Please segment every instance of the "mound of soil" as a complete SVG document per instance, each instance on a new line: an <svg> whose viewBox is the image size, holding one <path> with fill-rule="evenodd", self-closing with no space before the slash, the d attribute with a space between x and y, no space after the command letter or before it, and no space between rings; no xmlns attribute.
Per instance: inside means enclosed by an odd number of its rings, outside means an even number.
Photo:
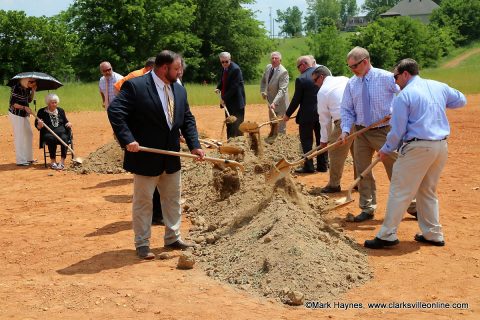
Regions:
<svg viewBox="0 0 480 320"><path fill-rule="evenodd" d="M193 226L188 237L199 245L192 253L197 256L200 265L209 276L251 292L297 306L305 300L324 301L335 297L352 287L360 285L372 277L368 266L365 252L350 238L344 234L339 226L330 226L322 218L322 210L328 205L327 198L298 186L288 177L279 181L273 186L266 184L264 174L279 160L284 157L290 161L301 157L298 136L281 135L271 144L264 143L263 138L253 140L246 135L229 140L229 144L243 148L246 153L236 156L221 155L214 150L209 150L209 156L228 158L242 163L246 170L242 173L229 167L214 166L210 163L195 163L191 160L182 158L182 195L186 200L183 210L192 221ZM123 152L115 141L90 154L81 167L73 169L80 173L109 173L122 172ZM254 148L262 148L260 153Z"/></svg>

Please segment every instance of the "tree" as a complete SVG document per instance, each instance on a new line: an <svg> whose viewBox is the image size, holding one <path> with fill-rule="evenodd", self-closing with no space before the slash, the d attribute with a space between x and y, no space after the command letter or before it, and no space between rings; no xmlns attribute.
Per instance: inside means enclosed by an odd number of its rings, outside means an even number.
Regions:
<svg viewBox="0 0 480 320"><path fill-rule="evenodd" d="M8 11L0 10L0 59L2 62L0 65L0 80L6 80L18 73L28 71L39 71L48 73L61 79L64 79L73 74L73 70L71 66L71 60L75 50L74 44L75 36L67 33L66 26L60 19L41 17L27 17L23 11Z"/></svg>
<svg viewBox="0 0 480 320"><path fill-rule="evenodd" d="M356 0L340 0L340 17L342 24L344 28L350 16L351 17L356 16L358 12L358 8L356 2Z"/></svg>
<svg viewBox="0 0 480 320"><path fill-rule="evenodd" d="M306 31L315 33L320 31L322 27L321 21L329 21L322 19L328 18L338 23L340 20L340 4L339 0L307 0L308 9L307 10L307 16L305 20L305 29Z"/></svg>
<svg viewBox="0 0 480 320"><path fill-rule="evenodd" d="M258 62L267 51L269 43L265 29L261 27L261 23L255 19L252 11L241 6L241 4L251 3L253 1L235 0L194 0L197 7L195 20L193 24L192 31L198 38L202 40L198 53L202 62L198 68L194 70L189 70L186 74L197 81L217 81L217 74L220 68L218 54L223 51L231 52L232 60L236 62L240 65L245 80L256 79L261 72L258 68Z"/></svg>
<svg viewBox="0 0 480 320"><path fill-rule="evenodd" d="M480 0L443 0L439 9L435 10L432 15L430 20L432 24L434 24L440 27L448 27L458 32L458 36L455 41L460 44L464 44L474 40L480 39L480 15L478 14L480 11Z"/></svg>
<svg viewBox="0 0 480 320"><path fill-rule="evenodd" d="M348 44L344 37L343 38L331 19L331 22L329 26L325 20L324 22L324 26L320 32L316 34L312 34L309 38L308 45L318 64L326 65L331 71L333 75L343 75L348 74L347 68L345 64L346 56L348 52Z"/></svg>
<svg viewBox="0 0 480 320"><path fill-rule="evenodd" d="M371 21L376 20L380 15L381 14L386 12L397 4L400 0L365 0L365 1L362 7L362 10L367 12L367 18Z"/></svg>
<svg viewBox="0 0 480 320"><path fill-rule="evenodd" d="M363 28L350 39L352 46L360 46L366 48L370 53L372 64L377 67L387 69L391 69L400 59L407 58L414 58L422 67L434 66L440 57L446 54L452 43L447 33L440 32L436 27L430 27L417 20L407 17L398 17L387 19L380 19Z"/></svg>
<svg viewBox="0 0 480 320"><path fill-rule="evenodd" d="M121 0L117 1L99 0L76 0L67 12L71 32L78 35L80 52L74 60L78 75L83 79L88 80L98 79L99 75L98 66L100 62L105 60L110 61L117 72L124 74L142 65L146 59L164 49L169 49L183 54L194 63L201 41L189 31L195 18L194 14L196 7L192 1L188 0L181 1L153 0Z"/></svg>
<svg viewBox="0 0 480 320"><path fill-rule="evenodd" d="M303 29L302 26L302 20L301 22L302 13L296 5L292 7L288 7L285 11L277 10L277 17L278 17L275 21L282 24L281 28L281 32L291 37L300 36Z"/></svg>

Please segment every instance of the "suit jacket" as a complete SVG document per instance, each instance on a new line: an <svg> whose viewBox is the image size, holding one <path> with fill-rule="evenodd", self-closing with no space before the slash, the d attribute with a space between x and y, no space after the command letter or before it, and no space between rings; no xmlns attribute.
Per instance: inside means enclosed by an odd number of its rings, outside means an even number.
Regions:
<svg viewBox="0 0 480 320"><path fill-rule="evenodd" d="M180 145L179 135L181 131L190 149L200 148L195 119L189 108L185 88L175 82L171 85L174 98L175 109L174 114L174 121L171 131L168 126L167 121L152 75L149 73L143 76L132 79L123 84L120 92L107 109L108 117L114 132L122 147L136 140L142 146L173 151L180 151ZM131 152L125 151L124 162L124 169L135 174L150 176L156 176L164 173L173 173L181 169L180 157L163 155L145 152Z"/></svg>
<svg viewBox="0 0 480 320"><path fill-rule="evenodd" d="M287 70L281 65L275 70L273 76L269 82L268 80L272 67L270 63L266 68L262 77L260 87L260 92L267 92L267 99L269 104L273 103L277 106L279 110L286 110L288 103L288 93L289 75Z"/></svg>
<svg viewBox="0 0 480 320"><path fill-rule="evenodd" d="M222 97L230 113L234 113L234 112L245 108L246 100L245 93L243 76L240 68L237 64L232 61L229 66L227 71L227 75L226 88L224 93ZM217 89L221 90L223 83L223 73L225 69L221 68L219 76L220 80L217 86Z"/></svg>
<svg viewBox="0 0 480 320"><path fill-rule="evenodd" d="M296 79L294 95L286 112L286 116L290 117L300 105L300 107L296 119L296 124L310 123L319 121L319 118L317 110L317 93L319 89L310 77L315 68L310 67Z"/></svg>

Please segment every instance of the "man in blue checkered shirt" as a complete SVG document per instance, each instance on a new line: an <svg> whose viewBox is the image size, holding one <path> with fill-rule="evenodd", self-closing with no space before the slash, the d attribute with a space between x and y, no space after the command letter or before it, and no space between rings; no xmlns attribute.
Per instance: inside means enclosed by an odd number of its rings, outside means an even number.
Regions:
<svg viewBox="0 0 480 320"><path fill-rule="evenodd" d="M372 67L368 51L360 47L355 47L347 54L347 65L354 74L347 83L341 106L341 125L342 133L338 140L345 140L354 124L357 131L362 129L380 120L391 113L392 102L395 95L399 90L392 73L384 70ZM358 173L363 172L371 163L374 152L379 150L385 143L390 127L387 123L371 129L356 138L354 145L355 165ZM359 206L362 212L354 218L355 223L372 219L377 206L376 199L376 187L373 175L370 171L358 184L360 196ZM393 164L397 158L394 152L384 159L383 163L390 180ZM414 201L408 210L412 215L416 214Z"/></svg>

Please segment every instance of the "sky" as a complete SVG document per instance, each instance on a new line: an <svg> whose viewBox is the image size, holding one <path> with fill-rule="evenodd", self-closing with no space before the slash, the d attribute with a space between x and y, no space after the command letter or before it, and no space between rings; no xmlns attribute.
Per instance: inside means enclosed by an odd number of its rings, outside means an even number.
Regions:
<svg viewBox="0 0 480 320"><path fill-rule="evenodd" d="M73 0L0 0L0 9L5 10L18 10L25 11L28 16L51 16L57 14L61 11L67 9L69 5L73 3ZM304 17L306 13L307 5L305 0L284 0L280 1L264 0L257 0L256 4L246 6L255 12L257 19L265 24L265 27L270 33L271 29L270 21L276 19L276 13L277 9L284 10L289 7L298 6ZM273 24L274 33L278 33L279 30L275 21ZM270 11L272 15L270 20Z"/></svg>

